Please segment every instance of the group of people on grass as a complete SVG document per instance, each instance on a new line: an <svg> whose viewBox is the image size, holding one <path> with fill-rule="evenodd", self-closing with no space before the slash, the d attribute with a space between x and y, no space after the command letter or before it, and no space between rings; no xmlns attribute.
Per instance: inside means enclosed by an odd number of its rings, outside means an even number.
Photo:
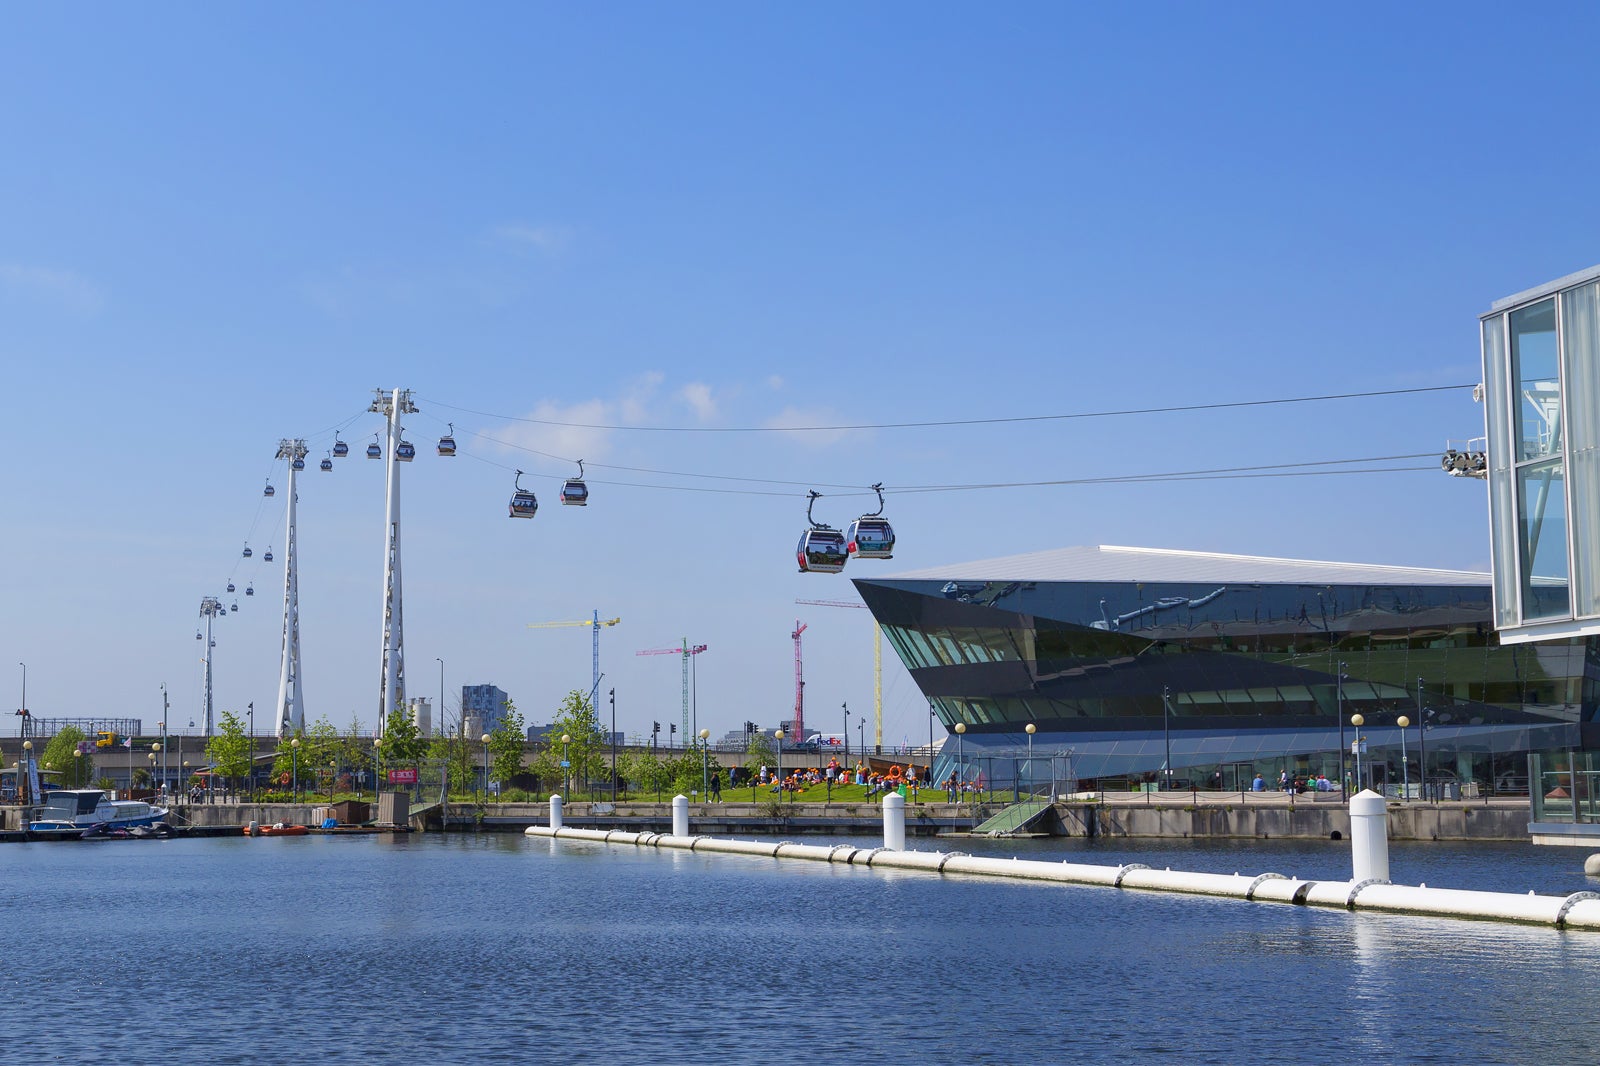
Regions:
<svg viewBox="0 0 1600 1066"><path fill-rule="evenodd" d="M774 794L797 794L818 785L825 787L855 785L864 786L868 798L905 788L907 795L914 798L922 784L915 766L891 765L887 771L878 771L860 761L852 768L842 765L835 756L825 766L798 768L781 777L762 764L754 781Z"/></svg>

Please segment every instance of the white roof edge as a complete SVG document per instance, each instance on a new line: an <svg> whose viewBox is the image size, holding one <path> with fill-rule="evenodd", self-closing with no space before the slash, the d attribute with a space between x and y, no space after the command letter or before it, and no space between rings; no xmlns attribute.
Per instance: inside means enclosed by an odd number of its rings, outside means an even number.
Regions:
<svg viewBox="0 0 1600 1066"><path fill-rule="evenodd" d="M937 579L1075 581L1226 581L1236 583L1303 584L1344 579L1368 583L1489 584L1491 574L1481 571L1300 559L1164 548L1150 548L1110 545L1093 545L1044 550L883 575L883 580L932 580ZM1151 572L1135 573L1127 564L1149 559ZM1249 573L1252 566L1262 569L1259 575ZM1107 565L1119 558L1124 565Z"/></svg>
<svg viewBox="0 0 1600 1066"><path fill-rule="evenodd" d="M1522 291L1495 301L1491 305L1491 310L1478 317L1485 318L1502 312L1509 308L1547 296L1562 290L1600 278L1600 265L1596 265Z"/></svg>

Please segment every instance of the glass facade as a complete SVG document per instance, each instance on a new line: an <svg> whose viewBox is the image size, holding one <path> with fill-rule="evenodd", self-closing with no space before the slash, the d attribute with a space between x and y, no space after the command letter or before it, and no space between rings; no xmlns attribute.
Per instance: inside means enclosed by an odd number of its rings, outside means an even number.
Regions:
<svg viewBox="0 0 1600 1066"><path fill-rule="evenodd" d="M1600 268L1595 268L1501 301L1481 321L1495 624L1508 642L1600 633L1600 524L1593 517L1600 514Z"/></svg>
<svg viewBox="0 0 1600 1066"><path fill-rule="evenodd" d="M1065 581L989 582L889 579L854 582L890 643L948 729L964 722L963 748L1021 748L1027 723L1037 727L1033 744L1079 752L1078 777L1155 772L1162 767L1215 767L1247 760L1316 758L1339 774L1338 756L1357 738L1349 716L1362 714L1369 742L1393 751L1393 777L1403 776L1399 716L1426 723L1429 734L1406 742L1431 745L1449 738L1452 750L1496 755L1573 743L1580 722L1593 720L1600 695L1600 650L1590 637L1502 645L1494 631L1489 585L1318 585Z"/></svg>

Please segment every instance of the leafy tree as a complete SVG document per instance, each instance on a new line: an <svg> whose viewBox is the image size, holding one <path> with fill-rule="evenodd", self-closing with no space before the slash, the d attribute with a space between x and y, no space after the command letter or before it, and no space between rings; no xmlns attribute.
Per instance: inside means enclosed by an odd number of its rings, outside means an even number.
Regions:
<svg viewBox="0 0 1600 1066"><path fill-rule="evenodd" d="M428 748L428 758L440 762L444 765L448 780L454 787L455 792L463 794L472 791L472 785L476 778L476 769L479 763L475 757L478 744L463 736L446 734L433 738Z"/></svg>
<svg viewBox="0 0 1600 1066"><path fill-rule="evenodd" d="M507 699L500 723L490 735L489 747L491 779L507 785L514 776L522 772L525 737L523 719L511 700Z"/></svg>
<svg viewBox="0 0 1600 1066"><path fill-rule="evenodd" d="M544 746L534 757L533 767L545 787L562 786L569 777L575 784L589 778L603 777L606 772L607 738L585 693L575 689L568 694L554 720ZM559 765L564 755L570 763L569 769ZM560 739L564 734L570 738L564 746Z"/></svg>
<svg viewBox="0 0 1600 1066"><path fill-rule="evenodd" d="M362 735L358 721L354 717L340 741L337 759L341 765L347 767L355 774L373 768L374 764L369 740Z"/></svg>
<svg viewBox="0 0 1600 1066"><path fill-rule="evenodd" d="M302 740L301 761L320 770L340 761L344 746L344 741L333 724L324 716L317 719L307 731Z"/></svg>
<svg viewBox="0 0 1600 1066"><path fill-rule="evenodd" d="M92 754L73 754L79 750L79 744L87 741L87 735L81 730L72 726L65 726L50 740L38 757L41 766L63 772L63 780L68 788L83 788L92 779L95 767Z"/></svg>
<svg viewBox="0 0 1600 1066"><path fill-rule="evenodd" d="M775 750L772 738L765 733L758 731L752 733L745 753L744 768L752 773L756 773L762 765L770 767L775 766Z"/></svg>
<svg viewBox="0 0 1600 1066"><path fill-rule="evenodd" d="M274 760L272 771L272 785L276 788L291 789L304 784L310 779L310 764L307 759L305 739L302 732L297 731L293 734L282 738ZM294 778L298 772L298 781Z"/></svg>
<svg viewBox="0 0 1600 1066"><path fill-rule="evenodd" d="M634 755L634 768L640 789L646 793L655 792L660 799L660 794L668 787L672 779L667 767L652 749L643 749Z"/></svg>
<svg viewBox="0 0 1600 1066"><path fill-rule="evenodd" d="M391 711L386 720L383 734L382 759L385 766L390 768L415 766L422 758L426 749L426 742L420 737L415 723L404 706L398 706Z"/></svg>
<svg viewBox="0 0 1600 1066"><path fill-rule="evenodd" d="M207 742L205 750L208 761L214 765L217 772L230 779L236 779L246 776L250 772L252 755L252 741L242 720L231 711L222 711L219 719L218 730Z"/></svg>

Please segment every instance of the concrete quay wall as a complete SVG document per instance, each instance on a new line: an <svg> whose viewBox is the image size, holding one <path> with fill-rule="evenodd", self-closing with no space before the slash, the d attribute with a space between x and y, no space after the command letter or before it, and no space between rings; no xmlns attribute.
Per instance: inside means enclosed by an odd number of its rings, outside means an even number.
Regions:
<svg viewBox="0 0 1600 1066"><path fill-rule="evenodd" d="M1033 832L1076 837L1263 839L1350 839L1350 818L1342 802L1176 802L1180 797L1161 797L1156 802L1118 800L1056 804ZM876 835L882 832L882 811L874 804L788 804L732 803L690 805L689 814L695 833L709 835ZM1528 841L1530 813L1526 803L1389 804L1386 814L1390 840ZM442 823L437 809L413 821L414 829L519 832L532 825L548 825L548 804L451 804ZM170 820L176 826L241 827L251 822L309 824L314 804L200 804L176 804ZM575 803L565 805L565 823L572 827L662 832L671 830L671 803ZM927 837L964 834L1007 805L1003 803L951 804L908 804L906 826L908 836ZM5 830L21 829L19 809L11 806L0 813Z"/></svg>

